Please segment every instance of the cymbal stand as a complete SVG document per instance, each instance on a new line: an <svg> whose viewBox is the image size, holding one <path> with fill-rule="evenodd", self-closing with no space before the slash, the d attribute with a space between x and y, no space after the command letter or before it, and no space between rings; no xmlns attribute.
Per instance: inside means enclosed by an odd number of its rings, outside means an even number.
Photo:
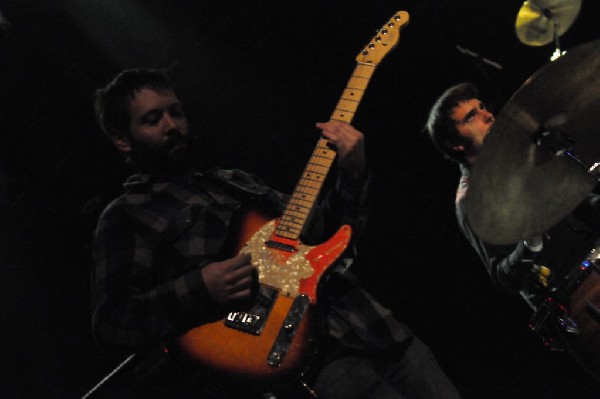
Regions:
<svg viewBox="0 0 600 399"><path fill-rule="evenodd" d="M553 21L553 27L554 25L553 34L555 46L555 50L550 58L551 61L554 61L564 54L566 54L566 51L561 51L560 46L560 36L556 33L558 32L559 22L557 21Z"/></svg>

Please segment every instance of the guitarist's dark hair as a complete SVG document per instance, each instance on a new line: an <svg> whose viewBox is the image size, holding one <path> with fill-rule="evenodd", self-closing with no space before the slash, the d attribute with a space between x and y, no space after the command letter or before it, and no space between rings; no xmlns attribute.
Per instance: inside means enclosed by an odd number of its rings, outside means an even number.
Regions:
<svg viewBox="0 0 600 399"><path fill-rule="evenodd" d="M116 132L128 135L130 118L127 101L135 95L135 93L142 89L147 88L160 92L172 92L179 96L177 91L164 71L153 69L129 69L123 71L119 74L103 88L99 89L95 92L95 109L96 117L101 129L109 138L114 136Z"/></svg>

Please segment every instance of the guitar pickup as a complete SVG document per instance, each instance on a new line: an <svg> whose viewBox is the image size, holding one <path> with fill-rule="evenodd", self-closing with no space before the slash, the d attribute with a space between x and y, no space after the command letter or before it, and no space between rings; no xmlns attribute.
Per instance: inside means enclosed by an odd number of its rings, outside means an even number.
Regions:
<svg viewBox="0 0 600 399"><path fill-rule="evenodd" d="M292 344L293 339L309 307L310 303L309 297L305 295L301 295L296 297L284 321L277 337L270 351L267 361L268 365L274 368L279 367Z"/></svg>
<svg viewBox="0 0 600 399"><path fill-rule="evenodd" d="M287 252L294 252L297 250L294 246L287 244L282 243L277 241L270 240L265 243L268 247L281 250Z"/></svg>

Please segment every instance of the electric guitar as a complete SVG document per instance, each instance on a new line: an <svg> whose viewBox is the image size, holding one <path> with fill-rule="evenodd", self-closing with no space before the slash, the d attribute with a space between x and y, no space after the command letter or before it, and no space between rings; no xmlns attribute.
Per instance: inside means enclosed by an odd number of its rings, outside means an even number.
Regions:
<svg viewBox="0 0 600 399"><path fill-rule="evenodd" d="M187 359L218 372L239 379L261 383L274 383L300 375L310 357L314 343L311 328L311 315L317 302L317 289L319 281L329 266L335 263L347 248L351 235L351 227L345 224L325 243L312 247L300 243L300 234L315 203L324 181L337 154L328 145L328 141L321 137L282 215L270 221L259 213L250 213L245 219L238 234L239 243L246 243L237 251L251 254L253 266L257 269L260 287L253 303L249 308L229 313L223 320L199 326L176 338L172 346ZM384 56L397 45L401 30L409 21L409 13L400 10L388 20L356 57L357 64L330 119L350 123L375 69Z"/></svg>

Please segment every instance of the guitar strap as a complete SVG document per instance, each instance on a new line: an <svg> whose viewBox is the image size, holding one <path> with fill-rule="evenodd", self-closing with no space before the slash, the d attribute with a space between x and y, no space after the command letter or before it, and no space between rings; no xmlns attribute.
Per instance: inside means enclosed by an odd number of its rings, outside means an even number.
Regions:
<svg viewBox="0 0 600 399"><path fill-rule="evenodd" d="M258 178L253 175L250 181L250 176L240 171L231 171L215 168L203 174L206 179L225 191L229 195L240 202L244 205L256 206L266 211L269 211L279 216L285 207L289 198L289 195L278 193L271 189Z"/></svg>

